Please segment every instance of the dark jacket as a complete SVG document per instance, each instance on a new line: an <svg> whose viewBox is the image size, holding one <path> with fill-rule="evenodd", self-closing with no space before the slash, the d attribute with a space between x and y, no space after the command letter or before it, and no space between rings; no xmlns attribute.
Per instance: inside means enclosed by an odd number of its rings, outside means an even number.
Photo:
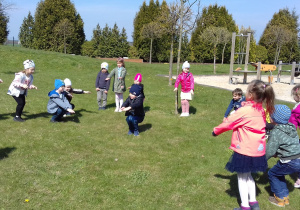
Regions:
<svg viewBox="0 0 300 210"><path fill-rule="evenodd" d="M98 73L96 80L95 85L96 88L105 89L108 91L109 89L110 84L110 80L105 80L109 74L108 72L103 73L102 70Z"/></svg>
<svg viewBox="0 0 300 210"><path fill-rule="evenodd" d="M57 112L57 110L59 107L65 110L70 109L72 109L72 107L71 105L65 96L65 93L63 92L60 97L59 93L58 93L54 90L50 91L48 94L49 98L50 96L47 106L47 111L52 114Z"/></svg>
<svg viewBox="0 0 300 210"><path fill-rule="evenodd" d="M243 106L241 105L243 101L244 103L245 99L245 96L243 96L239 99L237 100L232 99L224 115L224 117L226 117L227 118L229 114L232 109L232 107L235 111L241 107Z"/></svg>
<svg viewBox="0 0 300 210"><path fill-rule="evenodd" d="M131 107L131 110L127 111L126 110L125 116L133 115L134 116L139 116L144 117L145 115L144 109L143 106L144 97L141 93L139 96L134 99L132 99L131 100L130 95L123 104L122 107Z"/></svg>

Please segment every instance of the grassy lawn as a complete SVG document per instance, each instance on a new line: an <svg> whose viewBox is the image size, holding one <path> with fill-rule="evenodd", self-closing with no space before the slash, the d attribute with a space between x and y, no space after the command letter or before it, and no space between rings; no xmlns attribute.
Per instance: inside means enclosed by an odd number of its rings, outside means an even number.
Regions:
<svg viewBox="0 0 300 210"><path fill-rule="evenodd" d="M168 74L168 64L146 64L126 63L127 72L126 85L130 86L136 73L142 73L146 98L144 104L146 112L145 120L140 126L140 137L127 136L128 128L125 119L124 113L115 113L114 94L110 89L108 97L108 110L98 111L94 83L102 60L78 56L66 55L58 53L30 50L18 47L0 46L0 77L5 83L0 84L0 126L1 130L0 153L0 209L8 210L15 209L159 209L231 209L238 206L239 197L236 174L228 173L224 167L232 153L229 149L231 132L223 134L216 138L211 136L212 129L222 121L224 113L231 98L231 92L219 89L200 86L196 86L194 100L190 103L191 117L182 118L174 114L174 87L168 86L168 78L156 76L160 74ZM92 94L75 95L72 101L75 105L76 114L64 119L65 123L49 124L51 116L47 112L48 92L54 88L54 79L67 77L72 80L73 87L92 91ZM33 84L37 86L39 90L29 90L23 117L28 120L24 123L17 123L12 120L16 105L14 99L6 93L15 73L23 68L22 62L27 59L35 60L36 68ZM262 209L276 209L268 200L270 189L267 176L263 173L254 175L257 185L257 197ZM300 190L292 188L296 176L287 177L290 193L290 205L285 209L295 209L300 206ZM196 75L213 73L213 65L191 65L191 72ZM218 65L217 74L228 74L230 65ZM109 61L109 71L115 67L117 63ZM269 167L274 166L276 159L269 161ZM293 104L285 103L292 109ZM128 90L123 96L128 96Z"/></svg>

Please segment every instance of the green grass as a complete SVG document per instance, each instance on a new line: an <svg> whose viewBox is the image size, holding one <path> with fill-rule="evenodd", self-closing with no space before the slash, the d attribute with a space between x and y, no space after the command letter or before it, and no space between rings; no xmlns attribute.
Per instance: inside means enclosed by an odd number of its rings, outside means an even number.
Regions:
<svg viewBox="0 0 300 210"><path fill-rule="evenodd" d="M0 87L0 124L1 130L0 153L0 209L146 209L231 209L238 206L239 197L236 174L229 173L224 168L231 154L229 150L231 131L216 138L211 137L211 130L222 121L224 113L231 98L231 92L197 85L194 100L190 102L192 115L188 118L181 118L174 114L174 96L173 87L168 86L168 79L156 75L168 73L168 64L144 64L126 63L127 72L126 85L130 86L136 73L142 73L146 97L144 105L147 112L144 122L140 126L140 137L127 136L128 128L125 119L124 113L114 113L114 93L110 90L108 97L108 110L98 111L94 83L102 60L85 57L6 46L0 46L0 77L4 82ZM92 91L92 94L75 95L73 101L76 106L76 114L65 119L65 123L52 124L48 122L52 116L47 113L48 92L53 89L55 79L71 78L74 87ZM27 59L35 60L36 68L34 83L39 89L29 91L24 112L25 124L12 121L16 103L11 96L5 95L15 73L22 69L22 62ZM268 201L270 189L266 174L255 175L257 186L257 197L262 209L275 209ZM290 191L291 203L286 209L296 209L300 204L300 191L292 187L295 177L287 176ZM212 74L213 65L192 65L191 70L195 75ZM229 65L218 65L217 74L228 74ZM109 62L110 71L116 66L115 62ZM269 166L273 165L276 160L270 160ZM293 104L286 103L291 109Z"/></svg>

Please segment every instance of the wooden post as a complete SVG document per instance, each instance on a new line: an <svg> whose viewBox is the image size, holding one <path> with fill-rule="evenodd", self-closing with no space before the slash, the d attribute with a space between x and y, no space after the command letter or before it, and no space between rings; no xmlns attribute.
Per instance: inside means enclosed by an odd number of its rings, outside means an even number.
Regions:
<svg viewBox="0 0 300 210"><path fill-rule="evenodd" d="M261 62L258 62L257 71L257 80L261 80Z"/></svg>
<svg viewBox="0 0 300 210"><path fill-rule="evenodd" d="M231 52L230 67L229 80L229 84L232 84L233 68L234 60L235 44L236 34L234 31L232 34L232 43Z"/></svg>
<svg viewBox="0 0 300 210"><path fill-rule="evenodd" d="M295 70L296 66L296 63L295 60L292 64L291 74L291 78L290 85L294 85Z"/></svg>
<svg viewBox="0 0 300 210"><path fill-rule="evenodd" d="M277 83L280 83L280 79L282 67L282 61L279 61L279 62L278 66L279 64L278 68L277 81Z"/></svg>
<svg viewBox="0 0 300 210"><path fill-rule="evenodd" d="M248 69L249 55L250 41L251 37L251 33L247 33L247 39L246 52L245 61L244 70L247 71Z"/></svg>

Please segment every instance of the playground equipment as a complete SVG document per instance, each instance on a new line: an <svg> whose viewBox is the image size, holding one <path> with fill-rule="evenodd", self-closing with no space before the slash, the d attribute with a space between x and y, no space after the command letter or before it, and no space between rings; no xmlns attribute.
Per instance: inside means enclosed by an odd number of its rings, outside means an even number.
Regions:
<svg viewBox="0 0 300 210"><path fill-rule="evenodd" d="M232 38L232 45L231 52L230 67L229 80L229 84L236 83L237 81L237 80L234 76L233 78L233 73L242 73L244 74L243 83L247 83L247 77L248 73L255 73L257 74L257 78L260 78L260 71L249 71L248 68L249 53L250 43L251 33L247 33L247 35L239 34L241 35L236 35L235 31L234 33L233 31ZM235 47L236 37L240 37L242 38L246 37L247 39L246 48L246 52L241 51L237 52L235 52ZM241 56L239 55L245 55L245 59L244 70L241 69L233 70L234 58L235 55ZM240 64L242 64L242 61L240 61ZM241 46L239 49L241 50ZM232 80L236 79L235 80L235 81Z"/></svg>
<svg viewBox="0 0 300 210"><path fill-rule="evenodd" d="M299 69L300 67L300 63L299 63L297 68L296 62L292 62L292 69L290 70L282 70L282 66L285 65L291 65L288 63L282 63L282 61L279 61L278 68L277 83L280 83L280 80L281 72L290 72L291 74L290 83L288 84L293 85L294 85L294 79L295 75L296 77L300 75Z"/></svg>
<svg viewBox="0 0 300 210"><path fill-rule="evenodd" d="M251 65L255 67L255 70L259 70L258 69L263 72L270 72L270 76L269 74L268 79L269 84L271 84L273 81L273 77L272 72L276 70L276 66L275 65L265 64L261 64L259 69L258 67L258 63L250 62Z"/></svg>

